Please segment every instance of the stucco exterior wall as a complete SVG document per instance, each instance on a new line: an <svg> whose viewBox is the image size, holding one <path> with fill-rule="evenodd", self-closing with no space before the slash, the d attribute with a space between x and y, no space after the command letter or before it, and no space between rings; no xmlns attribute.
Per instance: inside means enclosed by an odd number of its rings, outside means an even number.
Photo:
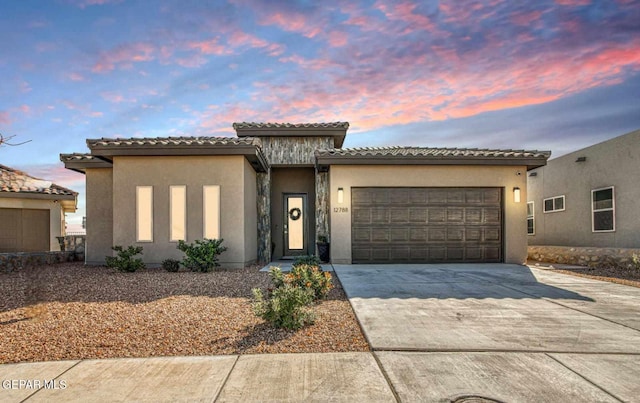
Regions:
<svg viewBox="0 0 640 403"><path fill-rule="evenodd" d="M504 257L505 263L523 264L527 257L526 212L526 167L510 166L405 166L400 165L384 166L333 165L330 169L330 212L331 234L331 262L339 264L351 264L351 187L504 187ZM515 204L512 191L513 187L519 187L521 191L521 202ZM344 200L342 204L337 203L337 191L340 187L344 189ZM335 207L347 207L349 212L336 212Z"/></svg>
<svg viewBox="0 0 640 403"><path fill-rule="evenodd" d="M549 245L628 248L640 248L640 181L640 130L611 140L550 160L546 166L533 170L537 175L528 177L529 196L526 201L534 201L534 210L535 234L528 237L529 245ZM592 232L591 190L614 186L615 200L615 232ZM543 200L546 198L565 195L565 211L543 213ZM576 162L577 157L586 157L585 162Z"/></svg>
<svg viewBox="0 0 640 403"><path fill-rule="evenodd" d="M92 265L101 265L105 263L105 256L112 256L113 236L113 173L111 168L94 168L90 169L86 169L86 204L87 230L85 252L85 263Z"/></svg>
<svg viewBox="0 0 640 403"><path fill-rule="evenodd" d="M8 197L0 197L0 208L33 209L38 209L49 210L49 237L50 251L61 251L56 236L62 236L64 227L64 215L60 203L55 203L54 200L42 199L35 199Z"/></svg>
<svg viewBox="0 0 640 403"><path fill-rule="evenodd" d="M247 208L245 180L252 181L252 175L245 175L246 159L242 156L176 156L134 157L113 157L113 203L114 209L113 242L117 245L138 245L144 248L144 263L155 265L167 258L182 259L183 253L176 248L177 242L170 242L169 223L169 185L186 185L187 222L186 226L187 242L203 238L203 185L220 185L220 235L228 249L220 257L220 264L226 267L241 267L250 262L255 254L256 247L255 243L246 246L245 224ZM153 242L136 242L136 186L153 186ZM247 198L255 200L255 192L250 192ZM250 186L257 186L254 181Z"/></svg>

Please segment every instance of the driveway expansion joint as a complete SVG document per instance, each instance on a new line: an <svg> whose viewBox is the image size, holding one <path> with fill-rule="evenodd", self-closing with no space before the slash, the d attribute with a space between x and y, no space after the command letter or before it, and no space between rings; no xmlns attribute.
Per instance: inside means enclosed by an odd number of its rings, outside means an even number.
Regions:
<svg viewBox="0 0 640 403"><path fill-rule="evenodd" d="M593 386L601 390L605 393L609 395L613 398L621 402L624 402L624 400L620 398L613 393L601 386L582 374L576 371L553 356L549 354L545 353L545 355L567 369L586 381Z"/></svg>
<svg viewBox="0 0 640 403"><path fill-rule="evenodd" d="M235 358L234 362L231 368L227 374L218 391L212 402L216 402L219 398L231 375L234 370L237 363L239 361L240 355L236 355Z"/></svg>
<svg viewBox="0 0 640 403"><path fill-rule="evenodd" d="M396 402L400 403L402 401L401 400L397 392L395 387L392 382L386 370L380 361L378 356L372 351L371 353L377 365L388 385L396 401Z"/></svg>

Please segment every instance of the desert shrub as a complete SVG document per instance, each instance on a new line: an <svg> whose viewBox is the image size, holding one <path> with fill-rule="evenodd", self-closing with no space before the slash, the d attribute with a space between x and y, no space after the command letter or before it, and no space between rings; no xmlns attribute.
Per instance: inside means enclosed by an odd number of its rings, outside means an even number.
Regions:
<svg viewBox="0 0 640 403"><path fill-rule="evenodd" d="M313 293L314 300L324 299L333 287L331 273L322 271L318 266L302 264L293 267L290 273L283 273L278 267L271 267L269 271L274 287L281 287L287 285L294 286L309 290Z"/></svg>
<svg viewBox="0 0 640 403"><path fill-rule="evenodd" d="M640 255L634 253L632 256L633 269L640 270Z"/></svg>
<svg viewBox="0 0 640 403"><path fill-rule="evenodd" d="M162 263L162 268L169 272L178 272L180 268L180 261L173 259L165 259Z"/></svg>
<svg viewBox="0 0 640 403"><path fill-rule="evenodd" d="M320 266L321 261L320 260L317 256L313 255L302 255L304 256L299 256L295 258L293 265L293 267L301 265Z"/></svg>
<svg viewBox="0 0 640 403"><path fill-rule="evenodd" d="M178 249L185 253L185 256L182 263L185 267L192 271L208 272L219 266L218 259L220 254L228 249L222 245L223 239L206 239L204 240L197 240L193 243L189 244L181 240L178 243Z"/></svg>
<svg viewBox="0 0 640 403"><path fill-rule="evenodd" d="M142 254L143 247L128 246L126 250L121 246L113 246L112 249L117 252L117 256L106 256L105 259L107 266L111 268L115 268L122 272L134 272L145 267L145 265L141 258L134 258L137 254Z"/></svg>
<svg viewBox="0 0 640 403"><path fill-rule="evenodd" d="M311 290L289 285L285 285L269 291L266 298L260 288L253 289L254 301L252 306L255 314L259 317L269 322L274 326L279 328L294 329L298 329L306 325L314 322L315 316L308 306L314 301Z"/></svg>

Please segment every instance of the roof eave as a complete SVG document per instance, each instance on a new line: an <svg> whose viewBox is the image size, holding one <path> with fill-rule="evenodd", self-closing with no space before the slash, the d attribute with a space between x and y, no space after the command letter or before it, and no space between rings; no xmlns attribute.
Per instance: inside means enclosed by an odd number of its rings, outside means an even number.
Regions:
<svg viewBox="0 0 640 403"><path fill-rule="evenodd" d="M126 145L108 146L90 146L92 153L91 155L97 158L105 160L112 160L113 157L120 156L188 156L211 155L243 155L247 159L257 172L266 172L268 168L268 164L264 156L256 145L249 144L245 145L231 144L229 145L204 145L164 146L157 147L146 145L134 145L130 146Z"/></svg>
<svg viewBox="0 0 640 403"><path fill-rule="evenodd" d="M18 198L33 199L56 200L76 200L76 195L53 194L33 192L23 191L18 192L0 192L0 197L9 198Z"/></svg>
<svg viewBox="0 0 640 403"><path fill-rule="evenodd" d="M503 157L497 158L484 157L480 158L453 158L449 157L445 158L431 158L404 156L350 156L328 155L330 156L316 155L316 164L321 171L326 171L330 165L470 165L515 166L526 166L528 171L546 165L547 157L515 158L507 158Z"/></svg>

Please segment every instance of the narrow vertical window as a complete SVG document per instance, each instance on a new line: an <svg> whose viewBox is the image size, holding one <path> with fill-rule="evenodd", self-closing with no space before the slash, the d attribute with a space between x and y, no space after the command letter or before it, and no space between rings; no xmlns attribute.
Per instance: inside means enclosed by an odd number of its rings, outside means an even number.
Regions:
<svg viewBox="0 0 640 403"><path fill-rule="evenodd" d="M186 240L186 186L170 186L170 241Z"/></svg>
<svg viewBox="0 0 640 403"><path fill-rule="evenodd" d="M136 220L137 242L153 242L153 186L136 186Z"/></svg>
<svg viewBox="0 0 640 403"><path fill-rule="evenodd" d="M592 190L592 232L608 232L615 231L615 207L614 188L612 187Z"/></svg>
<svg viewBox="0 0 640 403"><path fill-rule="evenodd" d="M211 185L209 186L203 186L203 237L206 239L220 239L220 186L216 185Z"/></svg>
<svg viewBox="0 0 640 403"><path fill-rule="evenodd" d="M535 231L534 212L534 202L532 201L527 203L527 234L530 235L535 235Z"/></svg>

